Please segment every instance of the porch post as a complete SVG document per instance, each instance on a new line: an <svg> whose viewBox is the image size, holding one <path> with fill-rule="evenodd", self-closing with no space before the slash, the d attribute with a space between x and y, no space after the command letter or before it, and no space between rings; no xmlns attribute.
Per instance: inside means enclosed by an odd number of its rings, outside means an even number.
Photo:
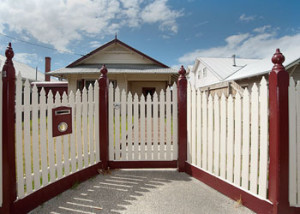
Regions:
<svg viewBox="0 0 300 214"><path fill-rule="evenodd" d="M3 198L2 213L12 213L12 207L13 203L16 199L17 195L16 188L16 177L15 154L15 71L12 60L14 53L10 42L5 52L6 58L7 58L4 65L2 69L3 92L3 96L2 123L2 150L3 158L2 162L3 166L3 170L2 174L3 178Z"/></svg>
<svg viewBox="0 0 300 214"><path fill-rule="evenodd" d="M185 172L185 163L187 159L187 80L185 75L186 71L182 65L179 71L179 76L177 84L178 86L178 95L177 93L178 99L178 171L181 172Z"/></svg>
<svg viewBox="0 0 300 214"><path fill-rule="evenodd" d="M99 120L100 148L100 158L102 165L102 169L107 171L108 167L109 148L108 129L108 87L107 70L104 64L100 70L101 74L101 75L98 81L99 85Z"/></svg>
<svg viewBox="0 0 300 214"><path fill-rule="evenodd" d="M273 202L273 213L289 213L289 199L288 194L289 184L289 130L288 97L289 75L282 64L285 59L278 48L272 58L274 65L269 76L269 103L270 107L269 130L269 153L270 157L269 172L269 200Z"/></svg>

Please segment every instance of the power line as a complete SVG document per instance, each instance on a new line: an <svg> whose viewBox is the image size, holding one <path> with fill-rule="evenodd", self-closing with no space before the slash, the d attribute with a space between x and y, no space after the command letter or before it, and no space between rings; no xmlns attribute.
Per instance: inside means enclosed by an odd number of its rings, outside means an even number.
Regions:
<svg viewBox="0 0 300 214"><path fill-rule="evenodd" d="M0 35L11 39L17 40L17 41L25 43L30 45L39 47L47 49L56 51L61 52L63 52L67 54L74 55L84 56L84 54L81 54L73 52L72 53L60 50L46 46L40 45L39 44L27 41L11 36L4 34L0 32Z"/></svg>

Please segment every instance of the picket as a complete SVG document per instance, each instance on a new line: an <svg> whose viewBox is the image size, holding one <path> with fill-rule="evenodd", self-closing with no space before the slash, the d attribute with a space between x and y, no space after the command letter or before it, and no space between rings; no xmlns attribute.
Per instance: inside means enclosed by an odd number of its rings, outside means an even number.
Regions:
<svg viewBox="0 0 300 214"><path fill-rule="evenodd" d="M243 148L242 167L242 187L247 190L248 190L249 186L249 156L250 152L249 147L250 149L250 143L249 139L250 135L250 101L249 92L247 88L244 90L243 99Z"/></svg>
<svg viewBox="0 0 300 214"><path fill-rule="evenodd" d="M196 102L197 102L196 106L197 106L196 110L197 126L197 136L196 151L197 149L196 156L196 165L199 167L201 167L202 160L201 162L202 154L201 150L202 148L202 116L201 99L202 98L201 95L202 94L199 88L196 93L197 93L196 98Z"/></svg>
<svg viewBox="0 0 300 214"><path fill-rule="evenodd" d="M145 127L145 99L143 95L142 95L140 99L140 105L141 109L140 114L140 146L140 156L141 160L145 160L145 132L146 134Z"/></svg>
<svg viewBox="0 0 300 214"><path fill-rule="evenodd" d="M94 86L94 129L95 140L96 152L96 162L97 164L100 160L100 143L99 138L100 140L99 131L99 85L97 80L96 79Z"/></svg>
<svg viewBox="0 0 300 214"><path fill-rule="evenodd" d="M87 90L85 87L82 91L82 127L88 127L88 122L87 118L88 116L88 111L87 113L88 108L87 97L88 97ZM84 168L88 167L89 163L89 159L88 142L88 130L87 128L83 128L82 130L83 140L83 144L84 162Z"/></svg>
<svg viewBox="0 0 300 214"><path fill-rule="evenodd" d="M165 110L165 102L164 91L162 90L161 89L159 98L160 104L160 137L160 141L159 154L160 160L163 160L165 156L164 151L166 150L164 149L165 143L165 123L164 118L165 118L164 114Z"/></svg>
<svg viewBox="0 0 300 214"><path fill-rule="evenodd" d="M120 160L120 92L118 86L115 91L115 100L114 104L115 116L115 142L115 158L116 160Z"/></svg>
<svg viewBox="0 0 300 214"><path fill-rule="evenodd" d="M221 122L220 131L222 138L221 136L220 147L220 175L224 180L226 177L226 140L227 136L226 131L226 99L224 94L222 94L221 99L221 113L220 118Z"/></svg>
<svg viewBox="0 0 300 214"><path fill-rule="evenodd" d="M149 93L146 98L146 116L147 114L146 123L146 129L147 141L146 139L147 145L147 149L146 158L147 160L151 160L152 158L152 125L152 116L151 109L152 111L151 104L151 97L150 93Z"/></svg>
<svg viewBox="0 0 300 214"><path fill-rule="evenodd" d="M192 118L191 111L191 89L192 91L191 87L192 87L190 83L188 83L187 86L187 161L188 163L192 163L192 155L191 150L192 146L191 137L191 119Z"/></svg>
<svg viewBox="0 0 300 214"><path fill-rule="evenodd" d="M64 135L62 138L63 142L63 152L64 156L63 161L64 159L63 163L64 167L63 166L64 170L64 174L65 176L69 175L70 171L69 153L69 144L68 135ZM64 91L62 98L62 105L65 106L67 105L68 101L68 99L66 94Z"/></svg>
<svg viewBox="0 0 300 214"><path fill-rule="evenodd" d="M16 133L18 133L16 136L16 150L17 170L17 193L19 198L23 198L25 196L24 191L24 181L23 176L24 178L23 165L23 146L22 119L22 93L20 93L22 90L22 79L19 72L19 75L17 76L16 85ZM2 98L2 78L0 81L0 92L1 100ZM0 121L2 121L2 110L0 108L0 117ZM2 99L0 103L2 109L2 101ZM2 143L2 135L1 136L0 140ZM2 127L2 123L0 122L0 126ZM1 169L0 174L3 173ZM2 182L0 182L0 187L2 184ZM0 131L2 133L2 128L1 128ZM0 149L1 151L2 153L2 149ZM2 179L2 175L1 177L0 179ZM0 194L2 194L2 190L1 192Z"/></svg>
<svg viewBox="0 0 300 214"><path fill-rule="evenodd" d="M78 170L81 170L83 167L83 158L82 160L83 155L82 148L83 150L82 139L82 128L81 130L82 124L82 109L81 96L81 92L78 90L77 89L76 96L76 101L75 105L76 115L76 136L77 154Z"/></svg>
<svg viewBox="0 0 300 214"><path fill-rule="evenodd" d="M228 98L228 102L227 104L228 108L227 117L228 124L227 129L228 127L227 134L227 167L227 179L229 182L233 182L233 161L234 141L233 135L234 136L234 123L233 100L232 96L231 94Z"/></svg>
<svg viewBox="0 0 300 214"><path fill-rule="evenodd" d="M48 130L48 152L49 160L50 178L50 182L54 182L56 180L55 169L55 165L54 146L54 141L52 135L52 109L54 105L53 100L53 95L51 91L49 91L48 95L47 104L48 122L47 126Z"/></svg>
<svg viewBox="0 0 300 214"><path fill-rule="evenodd" d="M30 85L28 80L26 80L24 86L24 143L25 163L26 183L26 194L28 194L32 193L32 179L31 175L32 171L31 166L31 141L30 122Z"/></svg>
<svg viewBox="0 0 300 214"><path fill-rule="evenodd" d="M241 146L242 142L241 138L242 134L241 129L242 131L242 126L241 113L242 115L241 106L241 97L239 93L237 93L235 97L235 124L234 122L235 131L234 129L235 136L234 158L234 183L238 186L240 186L241 178Z"/></svg>
<svg viewBox="0 0 300 214"><path fill-rule="evenodd" d="M203 157L202 164L203 164L202 166L206 171L207 169L207 160L208 156L207 151L207 144L208 146L207 139L207 95L204 93L203 92L202 99L202 107L203 113L202 117L203 121L202 131L203 141L203 152L202 159Z"/></svg>
<svg viewBox="0 0 300 214"><path fill-rule="evenodd" d="M126 160L126 94L125 90L122 90L121 95L121 158L122 160Z"/></svg>
<svg viewBox="0 0 300 214"><path fill-rule="evenodd" d="M115 152L114 137L115 139L114 130L114 122L109 122L109 160L114 160L115 158ZM109 121L114 121L114 102L113 98L114 92L113 85L111 82L109 85L109 89L108 108L110 109L109 112ZM98 106L100 105L98 104L97 104ZM97 101L99 102L98 99ZM100 141L95 141L98 142Z"/></svg>
<svg viewBox="0 0 300 214"><path fill-rule="evenodd" d="M138 96L136 93L134 96L134 102L133 100L134 106L134 160L139 160L139 144L138 146L139 138L139 125L138 121L139 117L138 113L139 111Z"/></svg>
<svg viewBox="0 0 300 214"><path fill-rule="evenodd" d="M158 160L158 125L157 127L158 121L158 96L156 92L155 92L153 96L153 160Z"/></svg>
<svg viewBox="0 0 300 214"><path fill-rule="evenodd" d="M94 131L93 127L94 123L94 111L93 94L93 88L92 84L89 85L88 94L88 123L89 141L88 140L89 144L90 162L90 165L93 165L95 162L95 151L94 146L95 148L94 141Z"/></svg>
<svg viewBox="0 0 300 214"><path fill-rule="evenodd" d="M178 142L177 144L178 138L177 132L178 128L178 118L177 96L177 86L175 82L172 87L173 88L172 101L173 113L172 117L173 121L173 142L172 140L173 148L173 160L177 160L178 156Z"/></svg>
<svg viewBox="0 0 300 214"><path fill-rule="evenodd" d="M213 100L212 95L209 95L208 102L208 157L208 171L212 173L213 173L213 151L214 147L213 146L214 142L213 129L214 131L213 124Z"/></svg>
<svg viewBox="0 0 300 214"><path fill-rule="evenodd" d="M75 157L76 149L75 132L75 114L74 110L72 110L72 129L73 127L72 134L70 136L70 148L71 166L71 173L77 172L76 171L76 155ZM72 90L69 95L69 105L73 108L71 109L75 109L74 96L74 94Z"/></svg>
<svg viewBox="0 0 300 214"><path fill-rule="evenodd" d="M250 190L253 194L257 194L257 190L258 166L258 142L259 144L258 138L258 116L259 116L258 111L258 89L256 84L254 84L252 88L251 97L251 161L250 166L251 164L250 173ZM253 124L257 124L257 125L255 125Z"/></svg>
<svg viewBox="0 0 300 214"><path fill-rule="evenodd" d="M47 141L46 137L41 137L40 140L41 156L41 160L42 180L42 185L45 186L48 184L48 172L47 167L48 169L47 160ZM46 102L46 96L44 88L42 88L40 94L40 136L46 136L47 129L46 126L47 124L46 119L47 121L46 114L47 105Z"/></svg>
<svg viewBox="0 0 300 214"><path fill-rule="evenodd" d="M191 121L191 127L196 127L196 118L193 116L196 115L196 91L195 87L191 87L191 116L192 114ZM192 164L196 164L196 130L195 128L191 128L191 162Z"/></svg>
<svg viewBox="0 0 300 214"><path fill-rule="evenodd" d="M133 146L132 148L132 95L129 91L127 100L128 104L128 108L127 121L128 126L127 135L128 153L128 158L126 159L131 160L132 160L133 155L132 150Z"/></svg>
<svg viewBox="0 0 300 214"><path fill-rule="evenodd" d="M56 138L56 143L55 152L56 156L57 174L57 180L61 179L63 175L62 162L62 150L63 152L62 143L62 138L61 136ZM55 101L54 103L55 107L60 106L61 106L61 98L58 92L57 92L55 96Z"/></svg>
<svg viewBox="0 0 300 214"><path fill-rule="evenodd" d="M166 92L166 159L169 160L171 159L171 96L170 87L167 87Z"/></svg>
<svg viewBox="0 0 300 214"><path fill-rule="evenodd" d="M260 132L259 137L260 135L259 154L260 154L259 159L259 190L258 194L262 197L265 198L267 197L267 193L268 167L268 126L265 124L268 124L268 87L265 78L263 78L260 83L260 91L259 95L260 107L259 111L260 119Z"/></svg>
<svg viewBox="0 0 300 214"><path fill-rule="evenodd" d="M214 100L214 174L218 176L219 175L219 171L220 153L220 115L219 98L215 93Z"/></svg>

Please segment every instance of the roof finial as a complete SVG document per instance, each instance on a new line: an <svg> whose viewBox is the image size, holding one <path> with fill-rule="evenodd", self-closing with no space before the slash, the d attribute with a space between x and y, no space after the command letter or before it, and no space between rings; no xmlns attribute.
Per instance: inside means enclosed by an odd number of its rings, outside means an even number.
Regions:
<svg viewBox="0 0 300 214"><path fill-rule="evenodd" d="M117 40L117 31L115 34L115 40Z"/></svg>

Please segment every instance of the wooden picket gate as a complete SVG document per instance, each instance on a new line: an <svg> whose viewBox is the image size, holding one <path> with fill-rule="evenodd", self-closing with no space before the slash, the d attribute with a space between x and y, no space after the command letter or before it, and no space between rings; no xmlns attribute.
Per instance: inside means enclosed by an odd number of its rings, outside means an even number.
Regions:
<svg viewBox="0 0 300 214"><path fill-rule="evenodd" d="M68 95L64 93L62 97L58 92L54 97L51 91L46 95L43 88L39 94L36 85L32 89L28 80L26 80L24 86L21 76L19 75L16 82L16 147L17 195L19 200L46 186L72 174L99 163L99 135L98 131L99 121L99 95L98 82L95 83L95 88L91 87L87 90L79 91L75 94L72 92ZM72 134L56 137L52 137L52 109L61 106L68 106L72 108L72 124L73 130Z"/></svg>
<svg viewBox="0 0 300 214"><path fill-rule="evenodd" d="M109 87L109 154L110 166L135 167L147 167L176 167L176 163L178 150L177 141L177 88L176 84L159 93L159 95L155 92L152 98L149 93L146 98L142 94L139 98L136 93L133 97L130 91L127 95L124 90L120 93L119 88L114 89L112 83ZM143 162L143 164L139 163L136 162Z"/></svg>

